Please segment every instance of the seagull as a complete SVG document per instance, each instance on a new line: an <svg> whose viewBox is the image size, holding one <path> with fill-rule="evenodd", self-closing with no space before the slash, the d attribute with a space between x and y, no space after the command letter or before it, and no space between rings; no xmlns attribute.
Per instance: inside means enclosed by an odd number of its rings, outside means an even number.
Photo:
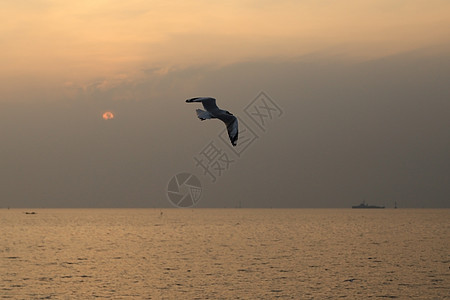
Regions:
<svg viewBox="0 0 450 300"><path fill-rule="evenodd" d="M228 111L220 109L216 104L216 99L209 97L194 97L196 98L187 99L186 101L187 103L196 102L202 102L203 106L206 111L197 108L196 112L198 117L201 121L208 119L212 119L216 118L222 120L226 125L227 129L230 140L233 146L237 146L238 134L238 121L236 117Z"/></svg>

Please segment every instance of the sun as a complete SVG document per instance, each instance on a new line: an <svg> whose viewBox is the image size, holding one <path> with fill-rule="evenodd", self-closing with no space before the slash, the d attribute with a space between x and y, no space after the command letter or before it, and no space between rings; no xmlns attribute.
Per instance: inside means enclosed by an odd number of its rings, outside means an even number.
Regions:
<svg viewBox="0 0 450 300"><path fill-rule="evenodd" d="M105 120L110 120L114 118L115 116L111 111L107 111L103 113L102 118Z"/></svg>

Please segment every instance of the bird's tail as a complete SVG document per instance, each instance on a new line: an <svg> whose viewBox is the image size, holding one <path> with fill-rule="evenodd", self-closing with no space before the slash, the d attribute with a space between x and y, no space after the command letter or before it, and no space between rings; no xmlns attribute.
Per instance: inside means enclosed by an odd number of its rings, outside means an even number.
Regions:
<svg viewBox="0 0 450 300"><path fill-rule="evenodd" d="M200 109L196 109L196 112L199 119L203 121L203 120L210 119L212 118L211 114L207 111L202 110Z"/></svg>

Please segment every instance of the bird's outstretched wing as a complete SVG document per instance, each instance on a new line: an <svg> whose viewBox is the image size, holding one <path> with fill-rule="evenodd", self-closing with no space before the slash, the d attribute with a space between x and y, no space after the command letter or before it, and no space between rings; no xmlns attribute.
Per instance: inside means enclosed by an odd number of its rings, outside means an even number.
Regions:
<svg viewBox="0 0 450 300"><path fill-rule="evenodd" d="M192 98L185 101L189 103L192 102L200 102L202 103L204 108L208 111L210 111L218 109L217 105L216 104L216 99L211 97L194 97L196 98Z"/></svg>
<svg viewBox="0 0 450 300"><path fill-rule="evenodd" d="M237 145L238 135L238 121L236 117L234 117L234 121L233 121L227 125L228 134L230 138L230 140L233 146L235 146Z"/></svg>
<svg viewBox="0 0 450 300"><path fill-rule="evenodd" d="M234 116L230 114L228 115L227 113L227 116L221 117L219 118L226 124L228 135L233 146L235 146L237 145L238 135L238 119Z"/></svg>

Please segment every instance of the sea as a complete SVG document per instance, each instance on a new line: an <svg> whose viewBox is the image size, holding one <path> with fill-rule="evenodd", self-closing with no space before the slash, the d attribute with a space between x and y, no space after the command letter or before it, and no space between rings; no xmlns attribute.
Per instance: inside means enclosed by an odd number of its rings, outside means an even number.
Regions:
<svg viewBox="0 0 450 300"><path fill-rule="evenodd" d="M0 209L0 298L6 299L283 299L450 299L450 209L178 209Z"/></svg>

